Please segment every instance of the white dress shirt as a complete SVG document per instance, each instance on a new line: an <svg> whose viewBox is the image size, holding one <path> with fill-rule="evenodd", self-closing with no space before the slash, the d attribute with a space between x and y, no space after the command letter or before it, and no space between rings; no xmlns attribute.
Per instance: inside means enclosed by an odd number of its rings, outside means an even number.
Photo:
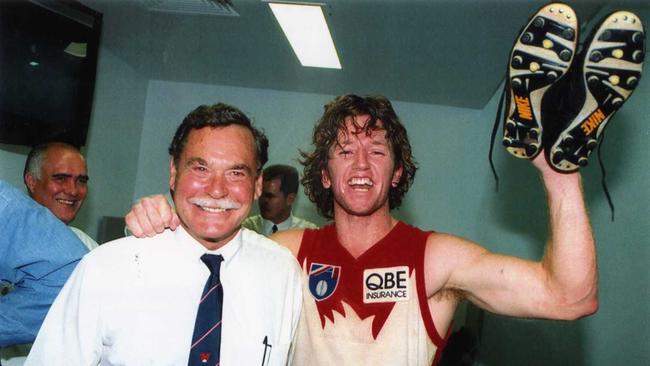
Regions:
<svg viewBox="0 0 650 366"><path fill-rule="evenodd" d="M261 365L265 351L264 338L268 340L265 365L286 365L302 302L300 268L291 253L270 240L247 229L242 229L234 239L216 251L209 251L180 227L175 231L167 231L153 238L124 238L102 245L84 257L54 303L44 322L25 365L67 366L72 365L187 365L188 357L198 305L209 271L199 257L205 253L221 254L224 258L220 272L224 292L221 365Z"/></svg>

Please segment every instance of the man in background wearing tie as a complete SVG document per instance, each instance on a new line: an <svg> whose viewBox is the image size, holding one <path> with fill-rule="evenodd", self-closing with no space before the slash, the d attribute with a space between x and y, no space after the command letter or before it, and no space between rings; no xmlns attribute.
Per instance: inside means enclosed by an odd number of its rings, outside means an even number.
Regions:
<svg viewBox="0 0 650 366"><path fill-rule="evenodd" d="M263 176L262 192L258 203L260 214L247 218L242 224L242 226L266 236L268 236L278 231L282 231L295 228L304 229L316 229L317 225L304 219L297 217L292 214L292 206L296 198L299 184L298 173L297 169L291 166L277 164L279 165L271 165L264 169Z"/></svg>

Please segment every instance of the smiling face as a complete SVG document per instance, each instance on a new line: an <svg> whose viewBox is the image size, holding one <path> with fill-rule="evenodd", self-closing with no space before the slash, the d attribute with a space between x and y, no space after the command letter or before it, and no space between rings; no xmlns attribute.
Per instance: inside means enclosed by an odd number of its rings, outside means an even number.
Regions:
<svg viewBox="0 0 650 366"><path fill-rule="evenodd" d="M207 248L213 250L223 246L235 236L251 208L253 201L258 198L261 192L261 175L257 176L254 139L250 131L237 124L224 127L207 127L191 130L187 138L187 142L176 165L172 159L170 166L170 187L172 191L177 212L182 224L191 236Z"/></svg>
<svg viewBox="0 0 650 366"><path fill-rule="evenodd" d="M389 212L388 195L391 187L396 186L400 179L402 172L401 167L395 169L393 152L389 142L386 138L386 133L384 129L368 130L363 130L369 116L355 116L354 121L349 117L346 121L346 130L339 132L338 143L330 147L328 166L322 172L322 183L324 187L332 190L334 197L334 209L335 217L344 213L357 216L367 216L379 211Z"/></svg>
<svg viewBox="0 0 650 366"><path fill-rule="evenodd" d="M88 176L84 159L78 151L63 146L55 145L45 152L41 164L40 177L35 177L29 171L24 177L31 197L36 201L47 208L58 218L66 224L70 223L74 220L86 197Z"/></svg>

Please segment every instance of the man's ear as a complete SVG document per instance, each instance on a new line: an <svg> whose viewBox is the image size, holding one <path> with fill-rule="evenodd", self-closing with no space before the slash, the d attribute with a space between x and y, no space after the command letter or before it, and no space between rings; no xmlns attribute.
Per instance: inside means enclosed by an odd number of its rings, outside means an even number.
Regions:
<svg viewBox="0 0 650 366"><path fill-rule="evenodd" d="M30 172L27 172L24 176L24 180L30 194L30 195L34 193L33 192L35 188L36 182L37 184L36 180Z"/></svg>
<svg viewBox="0 0 650 366"><path fill-rule="evenodd" d="M321 182L323 186L325 189L329 189L331 186L331 180L327 171L327 169L323 168L321 171Z"/></svg>
<svg viewBox="0 0 650 366"><path fill-rule="evenodd" d="M258 200L261 195L263 187L263 175L260 173L256 179L254 185L254 200Z"/></svg>
<svg viewBox="0 0 650 366"><path fill-rule="evenodd" d="M174 189L176 178L177 171L176 167L173 156L170 160L170 176L169 185L170 191L173 191Z"/></svg>
<svg viewBox="0 0 650 366"><path fill-rule="evenodd" d="M401 177L403 173L403 168L404 167L400 166L394 171L393 176L391 182L392 187L395 188L397 187L401 179Z"/></svg>
<svg viewBox="0 0 650 366"><path fill-rule="evenodd" d="M288 204L288 205L292 206L296 198L297 193L290 193L286 196L286 200Z"/></svg>

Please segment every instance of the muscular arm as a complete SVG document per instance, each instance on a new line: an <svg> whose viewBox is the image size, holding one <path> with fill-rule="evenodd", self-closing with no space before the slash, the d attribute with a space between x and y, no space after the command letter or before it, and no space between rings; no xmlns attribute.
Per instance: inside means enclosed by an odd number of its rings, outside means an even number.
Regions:
<svg viewBox="0 0 650 366"><path fill-rule="evenodd" d="M595 245L582 196L580 174L559 174L547 167L542 157L541 163L538 158L535 162L541 173L548 196L551 232L542 260L538 262L494 254L469 241L449 235L435 233L429 238L426 256L427 288L430 296L441 290L449 289L458 290L479 306L492 312L514 316L562 319L575 319L597 311L597 271Z"/></svg>

